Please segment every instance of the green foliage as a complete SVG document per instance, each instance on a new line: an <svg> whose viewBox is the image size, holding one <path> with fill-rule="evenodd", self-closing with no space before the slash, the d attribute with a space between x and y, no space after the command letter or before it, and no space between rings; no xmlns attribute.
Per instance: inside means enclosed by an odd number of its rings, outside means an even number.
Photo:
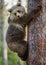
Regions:
<svg viewBox="0 0 46 65"><path fill-rule="evenodd" d="M8 53L8 65L14 65L12 64L16 65L20 65L20 60L16 53L14 53L9 50Z"/></svg>
<svg viewBox="0 0 46 65"><path fill-rule="evenodd" d="M13 52L9 50L8 53L8 65L26 65L26 62L22 61L19 60L22 60L18 57L17 53Z"/></svg>
<svg viewBox="0 0 46 65"><path fill-rule="evenodd" d="M2 54L2 41L0 39L0 65L3 65L3 61Z"/></svg>
<svg viewBox="0 0 46 65"><path fill-rule="evenodd" d="M2 36L2 30L0 28L0 42L1 44Z"/></svg>

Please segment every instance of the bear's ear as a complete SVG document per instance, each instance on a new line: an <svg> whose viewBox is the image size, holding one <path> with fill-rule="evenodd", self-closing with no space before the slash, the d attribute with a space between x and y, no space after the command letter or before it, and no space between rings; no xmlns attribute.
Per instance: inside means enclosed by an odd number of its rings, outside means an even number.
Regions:
<svg viewBox="0 0 46 65"><path fill-rule="evenodd" d="M10 12L12 12L12 8L11 8L7 10L9 11L8 12L12 13Z"/></svg>

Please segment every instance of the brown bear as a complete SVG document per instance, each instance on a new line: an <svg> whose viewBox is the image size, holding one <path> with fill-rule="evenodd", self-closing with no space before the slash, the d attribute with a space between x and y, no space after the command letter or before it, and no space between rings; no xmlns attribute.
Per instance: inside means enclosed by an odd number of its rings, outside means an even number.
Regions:
<svg viewBox="0 0 46 65"><path fill-rule="evenodd" d="M25 36L25 29L26 25L28 25L31 20L32 20L39 15L42 8L41 5L38 6L32 10L30 12L26 13L24 8L20 3L14 6L9 10L10 14L9 18L8 19L9 26L6 34L6 41L8 46L13 52L17 52L19 56L19 58L20 56L22 60L26 60L28 55L28 42L24 40Z"/></svg>

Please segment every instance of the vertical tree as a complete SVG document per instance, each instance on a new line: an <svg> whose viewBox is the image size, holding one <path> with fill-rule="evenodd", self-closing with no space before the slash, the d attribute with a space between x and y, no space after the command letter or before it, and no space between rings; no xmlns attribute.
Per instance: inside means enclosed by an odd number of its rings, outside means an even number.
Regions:
<svg viewBox="0 0 46 65"><path fill-rule="evenodd" d="M29 50L28 57L28 65L46 65L46 0L28 0L28 8L29 12L30 10L35 8L36 6L40 4L43 8L42 7L42 11L39 16L32 21L30 22L29 26L28 37L29 45L28 52Z"/></svg>
<svg viewBox="0 0 46 65"><path fill-rule="evenodd" d="M5 11L4 0L0 0L0 11L1 17L0 24L2 32L2 37L1 35L2 39L2 44L3 56L3 64L6 65L7 65L7 47L5 41L5 34L4 36L5 30L4 26L5 18Z"/></svg>

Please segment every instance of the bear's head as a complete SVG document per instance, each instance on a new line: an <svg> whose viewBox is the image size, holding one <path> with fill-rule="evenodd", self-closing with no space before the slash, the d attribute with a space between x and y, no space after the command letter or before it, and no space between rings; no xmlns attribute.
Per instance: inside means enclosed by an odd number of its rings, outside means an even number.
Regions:
<svg viewBox="0 0 46 65"><path fill-rule="evenodd" d="M16 4L18 5L15 5L8 10L10 13L9 19L12 21L15 20L15 21L21 17L26 14L25 9L21 4Z"/></svg>

